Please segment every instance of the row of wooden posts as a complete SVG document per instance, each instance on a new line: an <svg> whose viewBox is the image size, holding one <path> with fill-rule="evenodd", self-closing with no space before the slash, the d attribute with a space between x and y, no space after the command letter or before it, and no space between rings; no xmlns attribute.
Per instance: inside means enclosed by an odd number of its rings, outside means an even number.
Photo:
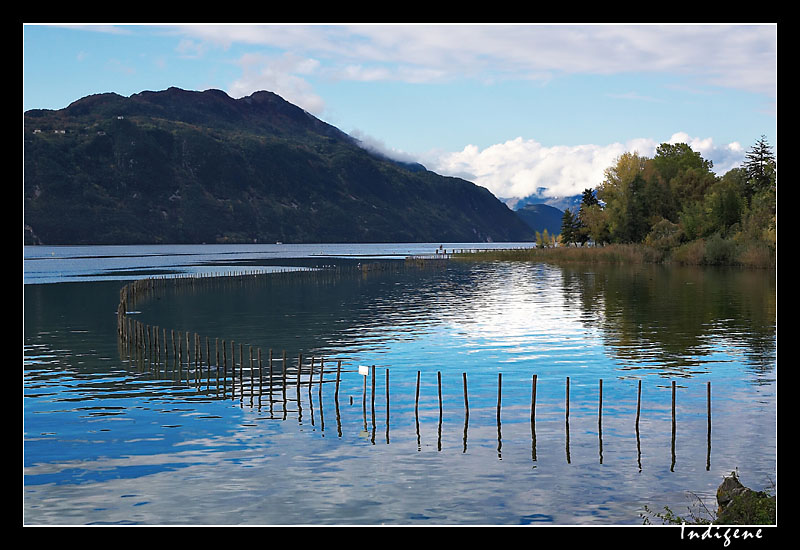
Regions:
<svg viewBox="0 0 800 550"><path fill-rule="evenodd" d="M243 403L246 395L250 396L250 404L254 405L254 397L258 396L258 408L262 407L262 395L268 395L271 414L275 403L283 403L283 419L287 417L287 390L291 383L295 388L298 414L302 415L300 390L305 375L310 400L316 374L320 404L324 383L335 382L334 398L339 419L338 409L341 375L356 369L343 370L341 360L335 360L335 380L325 380L326 359L312 357L306 373L303 354L298 354L295 369L290 368L290 361L285 350L276 358L269 349L266 361L261 349L247 345L249 365L245 365L244 343L238 343L238 392L237 387L236 343L215 338L212 355L211 339L195 334L145 324L127 315L128 304L153 291L162 281L142 278L127 285L121 290L118 311L118 332L121 350L132 362L160 373L163 367L165 376L170 372L182 384L184 379L184 367L186 384L193 384L200 390L205 380L206 390L211 390L213 372L215 395L223 399L229 396L228 385L230 381L230 398L238 396ZM531 384L530 422L533 447L533 459L536 460L535 428L537 375L533 374ZM676 382L671 381L672 445L672 469L675 463L676 419ZM706 468L710 469L711 439L711 383L707 382L707 457ZM569 424L570 408L570 378L566 376L565 418L567 462L570 462ZM603 459L602 436L603 382L600 378L598 392L598 409L597 416L601 464ZM635 420L634 424L641 470L641 455L639 431L642 383L639 379ZM498 455L501 447L500 430L502 391L502 373L498 373L497 398ZM466 373L462 373L465 415L464 446L466 450L466 430L469 417L469 403ZM418 414L421 372L417 371L415 410L417 418L417 435L419 439L419 425ZM388 443L389 407L389 369L386 367L386 426ZM443 410L441 372L437 372L439 399L440 436ZM363 404L366 424L366 401L367 367L358 367L364 378ZM372 412L374 429L375 383L375 365L372 369ZM275 363L280 363L280 370L275 369ZM249 374L245 383L245 370ZM275 398L276 390L281 397Z"/></svg>
<svg viewBox="0 0 800 550"><path fill-rule="evenodd" d="M323 383L335 382L334 399L339 423L339 392L342 373L357 372L354 368L343 370L341 359L327 364L335 363L335 380L325 380L325 359L312 357L306 372L302 353L298 355L295 368L291 368L285 350L278 359L273 356L273 350L269 350L266 367L261 349L247 346L249 366L245 366L244 344L238 343L238 383L237 376L236 343L215 339L213 357L209 338L205 338L205 355L200 335L169 331L171 347L167 345L167 331L128 319L129 329L124 333L128 336L122 343L130 359L159 372L162 366L167 374L172 363L172 373L182 383L193 384L201 390L205 381L206 390L210 391L213 382L215 396L224 399L238 397L243 404L248 395L252 407L257 396L259 410L263 405L262 396L267 396L271 415L277 402L282 404L283 419L287 419L288 390L294 385L298 417L302 420L301 386L307 386L312 422L313 418L312 388L317 385L321 416ZM532 374L530 413L533 461L537 459L535 431L537 377ZM567 462L571 462L569 425L570 417L570 377L566 377L565 413L566 453ZM600 462L603 461L602 433L603 395L603 380L599 379L597 416ZM634 427L641 470L640 425L642 383L639 379ZM672 380L672 429L671 433L672 469L675 463L676 417L676 383ZM707 382L707 469L710 468L711 436L711 383ZM498 373L496 416L498 431L498 456L502 443L500 435L502 397L502 373ZM462 374L465 417L464 446L466 451L467 426L469 421L469 398L466 371ZM443 412L443 401L441 371L437 371L439 415L439 449L441 449L441 424ZM421 371L417 371L415 400L414 404L418 439L419 442L419 406ZM389 369L385 368L386 438L388 443L389 415ZM371 368L372 394L373 443L375 434L375 365ZM363 403L366 418L367 375L362 372L364 380ZM281 364L278 372L274 367L276 362ZM190 342L195 342L192 354Z"/></svg>

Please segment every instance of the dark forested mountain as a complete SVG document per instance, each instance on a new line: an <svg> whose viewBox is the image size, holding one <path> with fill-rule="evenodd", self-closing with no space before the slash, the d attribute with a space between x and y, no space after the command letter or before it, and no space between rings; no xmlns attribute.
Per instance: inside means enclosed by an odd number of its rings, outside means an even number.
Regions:
<svg viewBox="0 0 800 550"><path fill-rule="evenodd" d="M213 243L218 242L462 242L530 240L533 233L514 213L487 190L464 180L438 175L419 165L398 163L367 151L353 138L267 91L236 100L217 90L198 92L171 88L164 91L139 93L127 98L113 93L85 97L60 110L32 110L24 113L24 219L26 243L63 244Z"/></svg>
<svg viewBox="0 0 800 550"><path fill-rule="evenodd" d="M563 211L551 206L544 204L528 204L517 210L516 213L532 230L542 232L546 229L550 235L554 236L560 234L561 230Z"/></svg>

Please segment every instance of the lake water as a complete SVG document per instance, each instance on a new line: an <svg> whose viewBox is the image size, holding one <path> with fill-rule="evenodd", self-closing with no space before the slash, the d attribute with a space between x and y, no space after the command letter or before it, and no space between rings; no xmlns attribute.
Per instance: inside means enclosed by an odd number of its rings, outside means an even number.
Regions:
<svg viewBox="0 0 800 550"><path fill-rule="evenodd" d="M777 376L776 279L773 271L652 266L562 267L529 263L444 262L442 267L404 268L404 256L431 253L442 243L397 245L279 245L80 247L25 247L23 340L24 522L33 525L641 525L644 506L686 515L696 496L713 508L715 491L724 476L737 469L743 484L758 490L777 485ZM285 351L291 368L302 352L305 367L324 358L323 384L296 388L290 374L287 394L258 392L259 380L247 378L236 395L207 369L188 377L165 364L133 358L118 342L116 317L121 287L135 278L259 272L263 274L166 288L136 303L126 317L141 323L209 338L212 351L217 340L277 358ZM336 365L341 361L340 390L335 394ZM708 385L711 389L711 433L708 429ZM534 374L536 378L535 416L531 412ZM392 269L359 269L382 262ZM469 244L445 243L444 248L470 248ZM365 377L357 367L370 366Z"/></svg>

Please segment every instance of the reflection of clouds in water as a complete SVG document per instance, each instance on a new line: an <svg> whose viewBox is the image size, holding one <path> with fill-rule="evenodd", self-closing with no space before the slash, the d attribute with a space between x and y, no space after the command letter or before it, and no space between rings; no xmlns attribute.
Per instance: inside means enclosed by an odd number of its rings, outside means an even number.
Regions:
<svg viewBox="0 0 800 550"><path fill-rule="evenodd" d="M484 280L476 282L475 290L464 303L459 316L450 316L448 320L454 333L464 337L466 346L502 349L511 354L528 353L546 353L549 345L577 349L577 344L569 345L568 340L586 334L579 311L566 307L563 296L564 288L558 271L525 264L511 264L501 275L487 274Z"/></svg>

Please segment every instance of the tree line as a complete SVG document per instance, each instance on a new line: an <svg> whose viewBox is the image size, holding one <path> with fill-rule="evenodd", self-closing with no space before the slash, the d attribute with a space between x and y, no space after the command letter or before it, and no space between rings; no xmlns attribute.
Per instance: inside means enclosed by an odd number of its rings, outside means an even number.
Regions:
<svg viewBox="0 0 800 550"><path fill-rule="evenodd" d="M712 170L713 164L684 143L659 145L652 159L631 151L618 157L615 164L605 169L603 181L594 188L585 188L579 208L564 211L559 241L562 246L621 244L642 244L658 250L665 255L686 263L746 263L755 264L774 263L776 247L776 159L765 137L761 136L748 151L742 165L718 177Z"/></svg>

